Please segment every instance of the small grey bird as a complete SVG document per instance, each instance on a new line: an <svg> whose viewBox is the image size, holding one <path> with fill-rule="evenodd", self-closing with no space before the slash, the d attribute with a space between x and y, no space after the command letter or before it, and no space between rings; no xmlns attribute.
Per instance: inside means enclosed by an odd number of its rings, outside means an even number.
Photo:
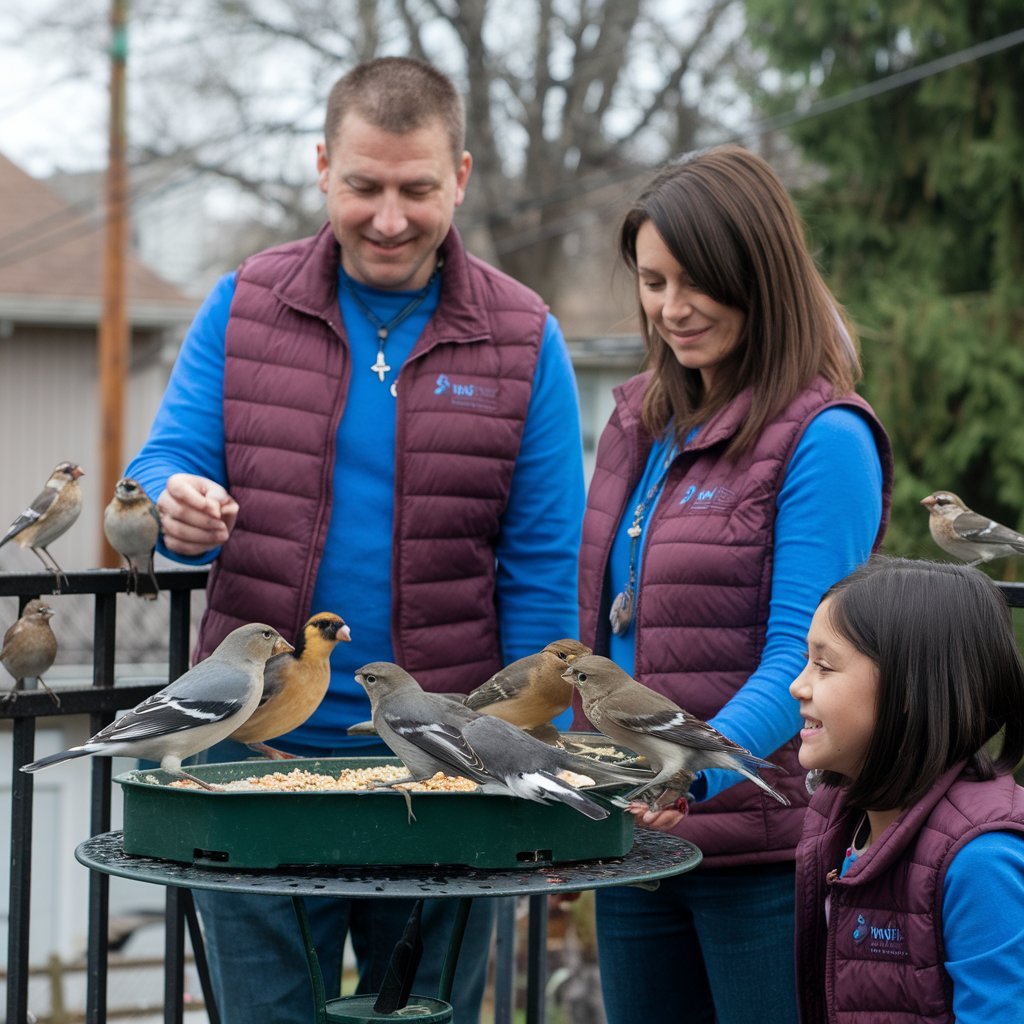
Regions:
<svg viewBox="0 0 1024 1024"><path fill-rule="evenodd" d="M672 798L687 791L695 773L707 768L723 768L738 772L785 805L790 802L756 774L759 769L778 769L776 765L761 759L727 738L705 722L688 713L666 697L640 684L609 659L595 655L587 655L575 660L563 673L580 691L584 712L589 721L602 733L647 758L656 775L627 795L625 799L635 799L652 790L659 790L650 806L665 806L664 797L672 793Z"/></svg>
<svg viewBox="0 0 1024 1024"><path fill-rule="evenodd" d="M0 704L14 702L25 678L35 678L59 708L61 699L49 688L42 677L54 663L59 645L48 620L54 615L51 607L39 599L32 599L25 607L19 619L5 632L0 653L0 662L15 680L15 688L0 697Z"/></svg>
<svg viewBox="0 0 1024 1024"><path fill-rule="evenodd" d="M929 529L934 542L946 552L963 561L973 565L1013 555L1024 555L1024 535L971 510L957 495L949 491L937 491L921 500L921 504L929 510Z"/></svg>
<svg viewBox="0 0 1024 1024"><path fill-rule="evenodd" d="M590 649L575 639L563 639L550 643L538 652L512 662L466 696L465 705L471 709L498 717L524 729L533 730L544 726L568 708L572 700L573 686L561 677L566 666L579 656L591 653Z"/></svg>
<svg viewBox="0 0 1024 1024"><path fill-rule="evenodd" d="M180 762L224 739L254 712L262 693L265 663L272 655L293 649L274 628L261 623L252 623L233 630L209 656L166 687L141 702L83 744L24 765L19 770L30 773L70 759L88 755L127 756L159 761L162 768L211 789L216 788L182 770Z"/></svg>
<svg viewBox="0 0 1024 1024"><path fill-rule="evenodd" d="M55 467L43 488L31 504L18 515L0 541L0 548L13 539L22 547L33 551L43 564L55 577L55 592L60 593L60 580L68 581L65 574L48 550L48 546L66 532L79 517L82 505L82 495L78 480L84 473L81 467L71 462L62 462Z"/></svg>
<svg viewBox="0 0 1024 1024"><path fill-rule="evenodd" d="M157 507L137 481L126 477L117 482L114 495L104 512L103 526L105 535L112 548L126 560L128 572L128 591L148 600L155 600L159 592L153 564L154 552L160 533L160 517Z"/></svg>
<svg viewBox="0 0 1024 1024"><path fill-rule="evenodd" d="M562 802L596 821L607 817L610 812L565 781L565 777L584 776L583 784L606 783L636 783L638 774L589 761L543 743L495 716L479 714L456 701L424 692L412 676L394 663L376 662L360 668L354 676L370 697L375 728L378 734L408 769L412 780L426 779L438 772L463 776L477 783L484 792L502 793L540 802Z"/></svg>

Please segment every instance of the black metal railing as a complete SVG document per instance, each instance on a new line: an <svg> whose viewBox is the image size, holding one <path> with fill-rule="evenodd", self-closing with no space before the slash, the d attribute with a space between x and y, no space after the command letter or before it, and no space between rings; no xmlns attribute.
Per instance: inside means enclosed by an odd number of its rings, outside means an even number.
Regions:
<svg viewBox="0 0 1024 1024"><path fill-rule="evenodd" d="M90 714L90 735L110 723L118 710L131 707L182 674L188 667L192 592L205 587L205 570L182 569L158 572L158 582L170 598L167 679L156 683L114 685L117 642L116 597L125 591L125 573L119 570L94 570L68 574L60 594L94 596L92 685L80 688L61 688L59 706L43 691L20 691L17 699L0 707L0 719L12 719L10 890L6 1021L11 1024L28 1021L30 894L33 853L33 777L17 769L35 758L36 720L44 717ZM189 933L211 1024L218 1024L216 1009L210 997L209 980L195 913L188 890L167 887L164 1017L166 1024L182 1024L184 1011L185 932ZM106 1024L108 958L109 876L91 871L89 889L86 1008L86 1024ZM107 758L91 758L91 835L109 832L111 825L111 761ZM0 573L0 597L18 597L21 609L33 598L53 593L53 575L42 573ZM547 902L531 896L530 957L538 960L530 977L541 977ZM1011 607L1024 607L1024 583L999 583ZM496 1020L510 1020L509 991L496 1001ZM532 991L527 997L539 1015L544 994ZM499 956L499 968L510 956Z"/></svg>
<svg viewBox="0 0 1024 1024"><path fill-rule="evenodd" d="M68 573L60 595L91 595L94 599L92 659L92 684L88 687L59 689L59 706L42 690L24 690L0 708L0 719L12 720L11 829L6 1022L28 1021L30 906L33 853L33 777L17 770L35 758L36 723L39 718L89 714L91 735L110 723L118 710L131 707L174 680L188 668L192 592L205 587L206 571L181 569L157 573L158 582L170 598L167 679L156 683L114 685L116 652L116 597L125 591L126 575L121 570L95 570ZM201 981L206 994L208 980L189 892L171 888L167 890L165 949L165 1022L182 1024L184 1009L185 927L191 932ZM86 1019L89 1024L104 1024L106 1019L109 898L109 876L91 871L89 881L86 969ZM111 830L111 761L107 758L91 758L90 829L93 835ZM54 576L45 572L29 573L0 573L0 597L19 597L19 613L32 598L53 594Z"/></svg>

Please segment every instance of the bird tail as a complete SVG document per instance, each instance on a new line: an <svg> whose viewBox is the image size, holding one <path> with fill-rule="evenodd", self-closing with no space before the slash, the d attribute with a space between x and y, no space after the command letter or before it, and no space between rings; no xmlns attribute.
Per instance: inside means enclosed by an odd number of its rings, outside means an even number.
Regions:
<svg viewBox="0 0 1024 1024"><path fill-rule="evenodd" d="M155 600L160 592L158 584L152 566L144 571L140 570L135 575L135 579L133 592L138 596L147 600Z"/></svg>
<svg viewBox="0 0 1024 1024"><path fill-rule="evenodd" d="M62 762L92 753L92 751L83 747L77 747L47 756L25 765L21 766L20 771L28 773L34 773L40 770Z"/></svg>
<svg viewBox="0 0 1024 1024"><path fill-rule="evenodd" d="M507 781L509 789L518 796L541 802L560 802L583 814L592 820L601 820L608 817L610 811L582 793L571 785L544 771L518 773Z"/></svg>
<svg viewBox="0 0 1024 1024"><path fill-rule="evenodd" d="M597 785L621 785L636 786L652 780L655 773L647 767L627 767L622 765L603 763L592 758L569 755L570 762L567 766L574 772L591 777Z"/></svg>
<svg viewBox="0 0 1024 1024"><path fill-rule="evenodd" d="M782 770L780 766L768 761L758 758L751 754L742 758L741 762L735 769L767 793L786 807L790 805L790 801L775 789L758 774L758 769L768 768L778 770Z"/></svg>

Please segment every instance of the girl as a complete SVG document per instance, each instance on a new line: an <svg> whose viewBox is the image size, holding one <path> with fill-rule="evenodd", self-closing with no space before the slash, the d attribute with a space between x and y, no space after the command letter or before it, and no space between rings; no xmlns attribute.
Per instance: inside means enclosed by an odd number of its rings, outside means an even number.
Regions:
<svg viewBox="0 0 1024 1024"><path fill-rule="evenodd" d="M876 557L826 592L808 633L808 664L790 688L804 718L799 759L819 786L810 805L797 855L797 968L803 1021L845 1020L956 1021L961 1024L1020 1019L1024 980L1024 792L1010 774L1024 755L1024 669L1003 596L985 574L967 566Z"/></svg>

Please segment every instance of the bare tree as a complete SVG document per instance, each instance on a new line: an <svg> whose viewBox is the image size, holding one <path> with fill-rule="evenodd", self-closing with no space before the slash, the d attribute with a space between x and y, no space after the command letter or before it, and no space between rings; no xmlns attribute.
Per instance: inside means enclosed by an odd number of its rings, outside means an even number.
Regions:
<svg viewBox="0 0 1024 1024"><path fill-rule="evenodd" d="M132 156L136 165L162 166L166 188L201 175L247 199L253 230L238 242L245 249L314 228L322 219L322 199L314 186L314 147L321 134L324 97L333 81L354 64L373 55L407 53L427 58L452 75L466 90L469 146L476 162L472 187L458 221L476 250L554 300L568 264L587 246L587 225L607 225L632 180L663 159L721 135L722 124L747 109L741 92L743 0L150 0L133 5L129 64ZM83 56L106 44L103 28L104 0L86 0L78 5L56 5L46 19L47 39L64 34L69 52L80 53L75 74L103 74Z"/></svg>

